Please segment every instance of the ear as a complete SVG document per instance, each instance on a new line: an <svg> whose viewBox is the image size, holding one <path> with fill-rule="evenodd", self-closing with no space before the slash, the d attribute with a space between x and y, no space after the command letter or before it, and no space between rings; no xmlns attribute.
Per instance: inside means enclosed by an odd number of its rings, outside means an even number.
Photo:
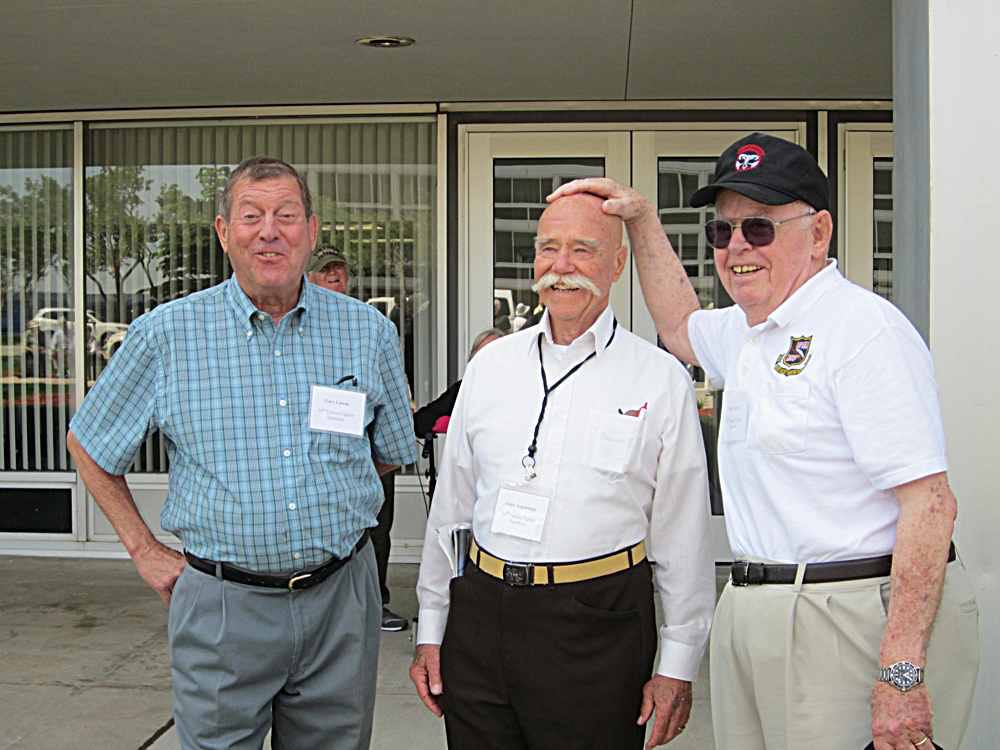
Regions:
<svg viewBox="0 0 1000 750"><path fill-rule="evenodd" d="M224 252L228 253L228 225L225 219L221 215L217 215L214 224L217 235Z"/></svg>
<svg viewBox="0 0 1000 750"><path fill-rule="evenodd" d="M626 246L623 244L615 253L614 261L615 265L613 277L613 281L617 281L624 270L627 258L628 251Z"/></svg>
<svg viewBox="0 0 1000 750"><path fill-rule="evenodd" d="M827 257L832 237L833 226L831 213L827 210L823 210L818 212L814 220L811 232L812 246L810 254L814 259L823 259Z"/></svg>
<svg viewBox="0 0 1000 750"><path fill-rule="evenodd" d="M315 250L318 234L318 215L314 212L309 218L308 222L310 241L310 253Z"/></svg>

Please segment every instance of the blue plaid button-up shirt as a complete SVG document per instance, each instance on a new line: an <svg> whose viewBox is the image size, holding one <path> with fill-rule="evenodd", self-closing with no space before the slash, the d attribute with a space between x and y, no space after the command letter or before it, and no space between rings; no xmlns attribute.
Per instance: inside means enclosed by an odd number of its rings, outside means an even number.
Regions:
<svg viewBox="0 0 1000 750"><path fill-rule="evenodd" d="M70 427L86 451L106 472L125 475L146 435L158 427L166 442L170 465L169 488L161 519L162 527L177 535L192 554L263 572L289 572L347 555L364 529L375 525L383 493L371 457L390 464L413 464L417 453L396 328L373 307L304 282L299 302L276 326L270 316L257 310L233 277L220 285L158 307L133 322L123 344L75 414ZM309 429L309 408L313 384L365 392L365 433L362 437Z"/></svg>

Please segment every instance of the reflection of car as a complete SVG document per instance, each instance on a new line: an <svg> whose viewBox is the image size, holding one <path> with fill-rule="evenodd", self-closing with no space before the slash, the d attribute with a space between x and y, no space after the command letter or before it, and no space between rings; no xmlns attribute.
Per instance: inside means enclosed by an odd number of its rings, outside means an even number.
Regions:
<svg viewBox="0 0 1000 750"><path fill-rule="evenodd" d="M396 301L395 297L376 297L367 299L367 304L374 306L387 317L389 317L396 306Z"/></svg>
<svg viewBox="0 0 1000 750"><path fill-rule="evenodd" d="M127 333L127 329L113 333L106 337L104 344L99 350L100 353L105 360L109 360L121 346Z"/></svg>
<svg viewBox="0 0 1000 750"><path fill-rule="evenodd" d="M25 348L33 350L47 348L54 343L65 340L67 330L73 319L73 309L62 307L40 308L26 326L23 337ZM104 346L108 337L127 330L128 326L124 324L99 320L91 310L85 311L87 330L88 349L92 351L100 351ZM59 336L54 335L59 332Z"/></svg>

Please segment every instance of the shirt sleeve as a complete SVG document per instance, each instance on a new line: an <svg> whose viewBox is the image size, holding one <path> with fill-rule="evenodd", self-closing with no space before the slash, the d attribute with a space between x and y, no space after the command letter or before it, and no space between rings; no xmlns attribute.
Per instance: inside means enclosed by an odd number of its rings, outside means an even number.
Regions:
<svg viewBox="0 0 1000 750"><path fill-rule="evenodd" d="M725 387L725 369L723 361L723 330L728 308L711 310L699 310L692 313L688 320L688 338L699 364L713 388L720 389Z"/></svg>
<svg viewBox="0 0 1000 750"><path fill-rule="evenodd" d="M148 319L141 317L131 324L122 344L87 395L71 421L70 428L88 455L103 469L113 475L125 475L131 465L140 446L150 432L157 426L156 411L157 400L163 389L164 373L161 359L151 341Z"/></svg>
<svg viewBox="0 0 1000 750"><path fill-rule="evenodd" d="M395 328L388 320L380 319L381 339L377 355L377 363L384 396L381 404L376 407L372 432L374 456L380 463L406 465L414 463L417 457L416 446L406 380L398 338Z"/></svg>
<svg viewBox="0 0 1000 750"><path fill-rule="evenodd" d="M947 470L946 450L932 361L928 350L915 330L891 324L881 329L834 375L835 396L840 419L855 461L876 488L886 490L917 479Z"/></svg>
<svg viewBox="0 0 1000 750"><path fill-rule="evenodd" d="M414 427L416 435L422 438L432 431L434 424L441 416L450 416L454 407L461 381L457 381L433 401L417 410L414 415Z"/></svg>
<svg viewBox="0 0 1000 750"><path fill-rule="evenodd" d="M714 561L710 543L710 504L705 452L693 388L689 383L672 385L683 393L662 430L649 535L650 552L656 563L654 567L655 584L662 603L664 621L660 629L660 655L657 674L691 682L695 679L709 634L715 601Z"/></svg>
<svg viewBox="0 0 1000 750"><path fill-rule="evenodd" d="M472 448L468 438L468 395L475 390L475 363L470 363L452 412L444 451L439 463L440 470L426 529L417 588L419 613L416 644L440 644L443 639L450 603L451 562L442 545L449 546L451 530L459 523L472 523L475 489Z"/></svg>

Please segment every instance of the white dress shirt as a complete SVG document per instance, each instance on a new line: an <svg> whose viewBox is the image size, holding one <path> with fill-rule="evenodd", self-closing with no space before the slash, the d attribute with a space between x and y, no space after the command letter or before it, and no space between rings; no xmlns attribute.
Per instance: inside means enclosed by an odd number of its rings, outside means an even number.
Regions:
<svg viewBox="0 0 1000 750"><path fill-rule="evenodd" d="M417 643L441 644L448 614L451 567L439 541L457 522L471 522L477 543L496 557L514 562L564 562L599 557L646 539L664 614L658 674L688 680L695 678L709 631L714 602L714 567L709 541L709 504L705 455L692 383L684 367L674 358L619 326L612 335L614 317L609 307L594 325L567 347L553 344L547 312L538 325L507 336L480 351L468 365L453 413L427 528L417 589L420 606ZM501 486L513 486L551 499L539 542L491 531ZM522 461L530 444L543 398L538 346L539 332L549 386L594 351L597 355L550 393L537 444L536 478L526 481Z"/></svg>
<svg viewBox="0 0 1000 750"><path fill-rule="evenodd" d="M727 531L734 555L789 563L834 561L888 554L894 549L899 507L891 488L948 469L931 356L916 330L894 305L843 278L832 260L760 324L750 328L740 307L696 312L689 320L688 333L694 351L712 384L725 389L718 452Z"/></svg>

